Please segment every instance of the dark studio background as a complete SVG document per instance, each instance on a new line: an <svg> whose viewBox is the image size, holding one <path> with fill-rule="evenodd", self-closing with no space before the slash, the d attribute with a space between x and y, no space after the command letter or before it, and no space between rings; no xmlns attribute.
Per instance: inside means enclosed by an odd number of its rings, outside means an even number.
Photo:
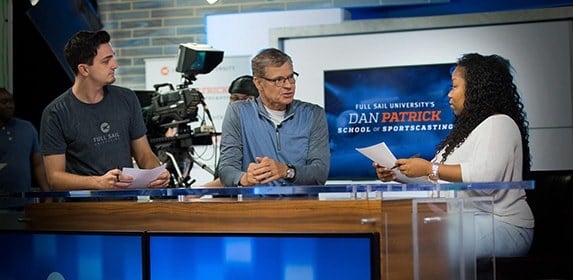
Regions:
<svg viewBox="0 0 573 280"><path fill-rule="evenodd" d="M72 76L67 67L63 55L63 48L67 39L80 29L96 30L102 27L98 19L94 18L92 10L97 10L96 0L90 1L85 0L41 1L33 8L28 1L16 0L13 3L13 18L14 22L13 43L13 91L16 104L16 116L31 121L39 131L41 114L45 106L53 99L59 95L73 84ZM59 51L59 55L54 54Z"/></svg>

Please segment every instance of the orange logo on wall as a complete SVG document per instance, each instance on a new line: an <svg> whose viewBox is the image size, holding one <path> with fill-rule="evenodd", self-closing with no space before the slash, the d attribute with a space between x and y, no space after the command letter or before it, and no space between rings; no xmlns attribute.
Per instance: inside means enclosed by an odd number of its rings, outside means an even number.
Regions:
<svg viewBox="0 0 573 280"><path fill-rule="evenodd" d="M160 71L161 75L166 76L170 73L169 67L165 66L163 67L162 67Z"/></svg>

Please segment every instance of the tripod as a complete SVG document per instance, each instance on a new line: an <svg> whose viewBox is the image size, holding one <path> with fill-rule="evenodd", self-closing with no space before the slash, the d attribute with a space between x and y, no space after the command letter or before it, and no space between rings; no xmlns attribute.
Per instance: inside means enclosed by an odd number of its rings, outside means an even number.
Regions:
<svg viewBox="0 0 573 280"><path fill-rule="evenodd" d="M194 135L185 121L171 123L165 126L175 131L174 136L161 137L150 139L150 143L155 147L157 155L161 161L167 163L167 168L170 172L172 177L171 180L172 185L176 187L189 187L197 180L190 178L190 172L194 164L198 165L213 176L216 172L204 163L196 159L193 155L194 154L193 141L195 140L201 143L209 142L212 134L202 135ZM209 138L207 141L205 138Z"/></svg>
<svg viewBox="0 0 573 280"><path fill-rule="evenodd" d="M176 187L189 187L196 181L190 178L189 173L193 165L192 155L193 153L192 138L193 136L187 124L187 120L181 122L176 122L165 125L170 129L175 130L174 136L161 137L150 139L150 143L155 147L156 153L161 161L167 163L167 168L170 172L172 177L171 180L172 185Z"/></svg>

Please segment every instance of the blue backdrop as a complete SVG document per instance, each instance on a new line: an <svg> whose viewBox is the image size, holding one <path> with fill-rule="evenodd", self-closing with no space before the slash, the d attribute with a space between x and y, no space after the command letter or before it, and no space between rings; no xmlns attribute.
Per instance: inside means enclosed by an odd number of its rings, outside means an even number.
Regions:
<svg viewBox="0 0 573 280"><path fill-rule="evenodd" d="M332 156L329 180L354 180L377 179L371 161L354 149L369 146L384 141L397 158L409 157L420 152L422 158L433 159L437 145L450 131L454 115L449 106L448 94L451 83L450 73L455 63L420 65L324 71L325 105L330 137L330 147Z"/></svg>

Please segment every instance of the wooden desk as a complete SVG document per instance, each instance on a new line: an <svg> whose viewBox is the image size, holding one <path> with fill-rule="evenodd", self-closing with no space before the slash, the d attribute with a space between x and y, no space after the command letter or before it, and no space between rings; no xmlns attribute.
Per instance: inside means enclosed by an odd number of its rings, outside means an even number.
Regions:
<svg viewBox="0 0 573 280"><path fill-rule="evenodd" d="M210 200L191 199L179 200L128 201L66 202L29 204L25 209L26 228L32 230L54 230L58 231L75 230L102 231L144 231L246 233L378 233L380 237L380 279L413 279L412 236L412 200L355 200L323 201L305 198L258 199L238 201L234 198L218 198Z"/></svg>
<svg viewBox="0 0 573 280"><path fill-rule="evenodd" d="M139 196L160 197L156 200L142 201L123 199L122 191L80 191L73 196L72 192L25 194L26 199L33 198L33 203L26 202L24 212L17 218L12 214L0 214L0 228L5 229L60 231L144 231L233 233L377 233L380 239L380 279L447 279L458 278L463 273L475 273L475 267L453 265L449 260L462 254L471 257L472 251L465 251L459 240L466 238L460 229L460 205L472 205L457 199L424 198L420 199L366 199L356 194L399 192L432 192L432 196L442 191L458 191L488 189L534 189L535 181L510 182L458 183L418 185L383 184L378 185L360 184L345 185L200 189L131 190L127 196L135 197L134 192ZM353 200L318 200L318 194L326 192L342 192L357 198ZM216 194L225 198L200 199L198 195ZM452 245L449 235L459 238ZM491 197L474 198L493 202ZM238 194L246 196L242 201L236 198ZM10 196L17 201L22 195ZM452 251L452 256L447 256L450 249L459 251ZM458 206L451 209L452 203Z"/></svg>

